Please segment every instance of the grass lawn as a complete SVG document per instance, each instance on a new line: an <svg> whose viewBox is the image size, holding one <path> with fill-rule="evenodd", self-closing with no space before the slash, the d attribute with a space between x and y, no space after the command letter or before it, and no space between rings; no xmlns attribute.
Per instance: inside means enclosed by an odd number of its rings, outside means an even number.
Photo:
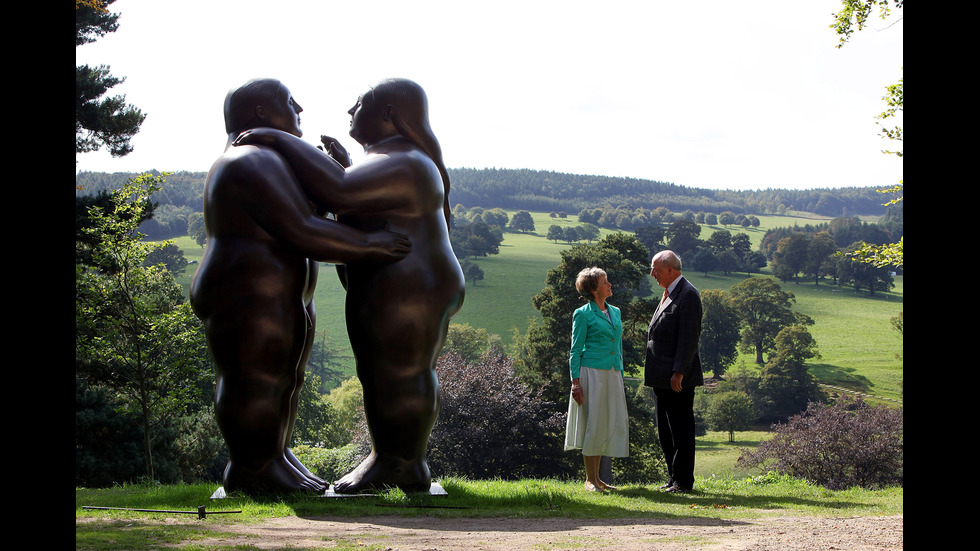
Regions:
<svg viewBox="0 0 980 551"><path fill-rule="evenodd" d="M902 353L902 340L888 321L903 309L903 276L897 276L895 289L871 297L865 292L856 293L849 288L837 288L826 282L781 283L782 290L793 292L797 299L794 309L812 316L817 323L809 329L816 339L822 358L811 361L811 370L820 382L879 397L894 403L902 398L902 361L894 356ZM535 223L535 231L527 233L506 232L498 255L473 259L483 269L485 280L468 283L466 301L453 323L467 323L500 336L506 346L512 343L515 329L523 333L531 319L540 318L532 303L532 298L544 288L546 272L560 264L560 253L574 245L552 242L544 238L551 224L567 227L580 225L575 216L556 218L539 212L531 213ZM325 332L330 345L339 350L346 371L353 375L353 363L347 338L344 310L345 293L331 265L322 265L315 297L318 332ZM759 216L762 225L758 228L703 226L702 239L719 229L747 233L757 248L767 228L824 222L825 216ZM688 271L684 274L700 289L727 289L745 278L745 274L724 275L716 273L704 274ZM189 261L200 259L203 249L186 236L175 240ZM735 365L754 366L754 354L743 354ZM196 265L191 265L180 281L187 290ZM611 230L601 230L603 236Z"/></svg>
<svg viewBox="0 0 980 551"><path fill-rule="evenodd" d="M772 433L765 431L742 431L734 433L734 442L729 442L728 432L710 431L704 436L696 439L695 475L707 478L728 478L741 479L764 474L759 468L742 468L737 466L736 462L743 449L755 449L761 441L770 438Z"/></svg>
<svg viewBox="0 0 980 551"><path fill-rule="evenodd" d="M875 491L858 489L834 491L785 476L768 474L752 478L697 477L693 494L667 495L648 485L622 485L618 491L600 495L584 491L581 482L531 479L512 481L448 478L439 480L449 495L409 494L396 489L374 497L330 499L300 496L260 499L232 497L210 502L216 484L168 485L130 485L106 489L76 488L76 517L131 518L132 512L82 509L92 507L194 511L203 503L208 511L241 510L241 514L207 516L207 523L219 528L224 523L249 522L277 516L316 516L331 515L357 517L385 515L415 516L424 515L451 517L493 517L498 516L594 518L620 518L644 516L680 517L741 518L769 515L775 510L783 514L831 515L835 514L860 515L901 514L903 510L903 488L897 487ZM149 518L197 518L184 516L148 513ZM436 505L441 507L418 509L409 505Z"/></svg>

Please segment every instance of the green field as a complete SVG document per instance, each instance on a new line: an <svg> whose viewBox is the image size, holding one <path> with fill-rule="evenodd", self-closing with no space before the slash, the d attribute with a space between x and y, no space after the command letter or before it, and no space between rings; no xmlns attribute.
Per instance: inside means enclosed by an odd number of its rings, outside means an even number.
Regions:
<svg viewBox="0 0 980 551"><path fill-rule="evenodd" d="M782 284L783 290L793 292L797 298L796 309L812 317L817 322L809 329L817 341L822 358L813 361L811 369L820 382L894 401L901 401L902 361L895 356L902 353L902 342L898 333L891 328L889 320L903 310L903 276L897 276L894 290L871 297L866 292L856 293L849 288L837 288L825 281L818 285L808 282ZM531 319L540 317L532 304L532 298L543 289L547 271L559 264L561 251L572 246L562 243L555 244L544 237L550 225L579 226L575 216L564 219L552 218L546 213L532 213L536 230L531 233L506 233L498 255L476 259L486 277L476 284L468 283L466 301L453 323L467 323L500 336L506 345L512 342L515 329L523 333ZM331 266L322 266L316 296L318 331L325 331L331 345L349 355L343 310L345 294ZM701 235L702 239L719 229L747 233L757 248L767 228L821 222L828 219L808 216L760 216L762 227L749 229L704 226ZM722 275L685 272L686 276L700 289L727 289L744 278L745 274ZM176 239L188 260L199 260L203 250L188 237ZM736 364L754 365L754 355L743 355ZM186 290L193 272L192 267L180 280ZM347 368L353 374L353 360L347 360Z"/></svg>

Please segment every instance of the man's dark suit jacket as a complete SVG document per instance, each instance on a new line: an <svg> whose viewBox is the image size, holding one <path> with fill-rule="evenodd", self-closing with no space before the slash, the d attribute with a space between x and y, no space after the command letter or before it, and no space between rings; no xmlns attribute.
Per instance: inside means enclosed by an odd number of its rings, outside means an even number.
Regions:
<svg viewBox="0 0 980 551"><path fill-rule="evenodd" d="M698 348L702 319L702 305L698 290L682 276L671 294L671 303L660 312L653 317L649 328L645 364L645 385L657 388L670 388L670 380L673 372L678 371L683 374L682 387L687 388L703 385L703 374Z"/></svg>

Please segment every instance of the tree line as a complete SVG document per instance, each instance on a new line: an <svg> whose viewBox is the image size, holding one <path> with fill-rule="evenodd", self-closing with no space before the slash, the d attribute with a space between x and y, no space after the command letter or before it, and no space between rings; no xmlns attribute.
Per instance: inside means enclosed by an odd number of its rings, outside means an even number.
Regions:
<svg viewBox="0 0 980 551"><path fill-rule="evenodd" d="M834 217L884 213L880 195L874 188L846 188L802 190L780 189L755 190L712 190L689 188L665 182L628 178L580 175L524 169L478 169L458 168L449 170L452 186L450 197L452 204L474 208L579 213L585 210L609 212L602 223L597 219L583 221L606 227L631 230L646 224L667 223L673 220L663 217L663 210L687 216L730 213L734 215L781 214L793 209ZM188 225L201 223L193 217L202 210L205 172L170 172L165 184L151 198L158 206L157 215L141 229L150 239L162 239L189 234ZM76 175L76 196L117 189L136 173L116 173L82 172ZM155 177L161 174L156 171L150 171Z"/></svg>

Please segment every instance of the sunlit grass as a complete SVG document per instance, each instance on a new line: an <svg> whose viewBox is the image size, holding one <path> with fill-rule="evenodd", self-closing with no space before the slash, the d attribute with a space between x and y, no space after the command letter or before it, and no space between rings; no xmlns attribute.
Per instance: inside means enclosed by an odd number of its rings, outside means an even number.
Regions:
<svg viewBox="0 0 980 551"><path fill-rule="evenodd" d="M897 276L895 289L874 296L822 282L780 283L783 290L794 292L797 298L794 309L813 317L817 323L809 328L817 342L822 358L811 361L811 371L820 382L888 399L891 404L902 399L902 361L894 357L902 352L902 342L888 321L903 309L903 276ZM522 333L526 332L530 319L541 319L531 300L544 288L547 271L559 265L561 252L573 245L552 242L544 238L551 223L565 227L579 225L575 212L564 218L551 218L548 213L532 212L536 230L528 233L505 231L500 254L473 259L485 273L485 280L468 284L465 303L453 323L466 323L500 336L506 347L512 343L515 329ZM354 371L344 315L345 293L332 266L322 264L315 296L318 332L325 333L330 346L338 350L347 376L352 376ZM748 234L756 248L767 228L826 222L826 217L773 216L763 215L760 228L702 226L702 239L721 229ZM729 289L747 276L741 273L730 275L685 271L685 275L700 289ZM204 250L187 236L175 239L188 260L199 260ZM191 264L179 281L187 290L196 265ZM737 363L754 366L755 354L742 354ZM611 230L600 230L605 236Z"/></svg>
<svg viewBox="0 0 980 551"><path fill-rule="evenodd" d="M687 494L668 494L651 485L621 485L619 490L602 494L587 492L580 481L526 479L513 481L446 478L439 481L449 495L407 494L396 489L379 495L336 498L293 496L264 499L233 497L216 500L209 499L216 488L213 484L162 486L133 485L106 489L76 489L76 524L81 518L98 519L111 528L113 521L123 519L198 521L196 514L140 513L122 510L88 510L84 506L195 511L203 503L210 514L199 525L220 526L233 523L249 523L280 516L369 516L376 515L464 517L490 517L509 516L532 517L614 518L642 516L766 516L776 509L782 514L833 515L845 508L852 515L900 514L903 510L903 488L876 490L855 489L834 491L785 476L770 474L744 478L725 476L696 476L695 492ZM215 514L219 511L242 511L234 514Z"/></svg>

